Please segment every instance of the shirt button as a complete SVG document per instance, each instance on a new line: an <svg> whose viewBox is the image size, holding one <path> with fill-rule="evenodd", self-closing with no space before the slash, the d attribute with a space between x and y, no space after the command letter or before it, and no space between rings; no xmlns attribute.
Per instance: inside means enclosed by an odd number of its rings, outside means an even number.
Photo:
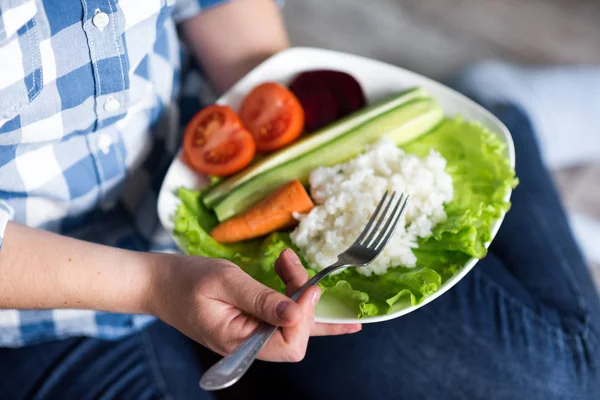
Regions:
<svg viewBox="0 0 600 400"><path fill-rule="evenodd" d="M109 97L104 104L104 110L107 112L112 113L117 111L120 107L120 102L116 99L113 97Z"/></svg>
<svg viewBox="0 0 600 400"><path fill-rule="evenodd" d="M111 137L107 134L100 134L98 138L97 143L98 148L102 151L102 153L106 155L110 152L110 147L112 143L112 141Z"/></svg>
<svg viewBox="0 0 600 400"><path fill-rule="evenodd" d="M109 23L109 18L107 14L103 12L97 12L92 19L92 24L100 30L103 30Z"/></svg>

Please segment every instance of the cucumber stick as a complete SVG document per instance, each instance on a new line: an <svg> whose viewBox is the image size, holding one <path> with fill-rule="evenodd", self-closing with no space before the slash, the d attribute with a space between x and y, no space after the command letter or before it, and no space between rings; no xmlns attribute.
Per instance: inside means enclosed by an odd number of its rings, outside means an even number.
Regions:
<svg viewBox="0 0 600 400"><path fill-rule="evenodd" d="M219 221L224 221L243 212L270 193L291 180L297 179L307 185L310 173L315 169L321 166L331 166L346 161L362 152L366 146L384 137L392 139L400 146L418 137L434 128L444 117L443 111L433 99L418 99L393 109L360 125L331 141L298 157L256 176L237 187L215 206L214 210Z"/></svg>
<svg viewBox="0 0 600 400"><path fill-rule="evenodd" d="M280 151L271 154L253 163L242 171L235 175L217 183L205 193L202 200L207 207L211 208L242 184L269 170L273 169L305 154L331 141L362 124L384 113L415 100L429 98L427 93L422 87L406 91L401 94L378 102L366 107L298 140Z"/></svg>

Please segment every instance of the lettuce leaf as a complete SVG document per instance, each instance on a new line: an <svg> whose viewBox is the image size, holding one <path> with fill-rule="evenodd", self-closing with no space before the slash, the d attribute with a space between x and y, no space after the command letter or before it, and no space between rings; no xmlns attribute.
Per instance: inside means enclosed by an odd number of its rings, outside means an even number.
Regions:
<svg viewBox="0 0 600 400"><path fill-rule="evenodd" d="M226 259L235 262L253 259L260 244L260 241L254 241L239 243L228 245L218 243L211 237L209 233L218 223L215 215L205 207L201 201L201 193L184 188L179 188L177 194L182 201L176 212L174 220L174 234L178 237L182 247L187 254L206 257Z"/></svg>
<svg viewBox="0 0 600 400"><path fill-rule="evenodd" d="M487 251L486 245L491 239L491 227L511 206L504 198L507 192L519 183L505 155L506 147L494 134L478 124L456 118L444 120L437 128L403 147L407 152L425 156L434 148L447 160L447 171L453 178L454 200L446 205L447 220L435 227L431 236L419 241L419 246L413 250L417 260L417 266L413 268L398 267L389 269L384 275L365 277L352 268L322 280L321 286L328 295L336 298L360 318L387 314L395 310L420 303L428 296L434 293L449 279L462 269L471 258L483 258ZM286 289L274 270L274 262L284 248L291 248L297 252L287 232L274 233L263 239L230 245L219 244L210 237L209 232L217 223L215 215L200 202L201 193L182 188L177 193L182 202L175 216L175 233L187 254L228 259L237 264L256 279L282 293ZM308 266L309 275L316 273Z"/></svg>

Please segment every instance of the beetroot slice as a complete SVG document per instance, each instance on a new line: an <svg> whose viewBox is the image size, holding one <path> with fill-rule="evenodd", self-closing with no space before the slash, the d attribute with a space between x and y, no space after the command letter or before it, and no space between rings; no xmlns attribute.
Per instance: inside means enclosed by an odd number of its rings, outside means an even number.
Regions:
<svg viewBox="0 0 600 400"><path fill-rule="evenodd" d="M306 87L295 94L303 107L305 115L305 127L306 131L311 132L327 124L336 119L339 114L338 106L335 98L331 91L323 87Z"/></svg>
<svg viewBox="0 0 600 400"><path fill-rule="evenodd" d="M356 79L345 72L330 70L313 70L302 73L295 77L289 87L292 92L297 96L305 111L305 126L308 131L313 131L357 110L366 104L364 93L360 85Z"/></svg>

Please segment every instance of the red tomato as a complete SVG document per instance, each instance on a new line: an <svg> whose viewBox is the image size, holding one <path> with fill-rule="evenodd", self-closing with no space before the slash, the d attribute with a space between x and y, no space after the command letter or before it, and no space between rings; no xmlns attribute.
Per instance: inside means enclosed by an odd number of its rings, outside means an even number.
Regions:
<svg viewBox="0 0 600 400"><path fill-rule="evenodd" d="M229 106L212 105L203 109L190 121L185 130L183 142L183 153L188 164L198 172L214 176L228 176L241 170L251 162L255 154L256 147L252 136L242 125L235 112Z"/></svg>
<svg viewBox="0 0 600 400"><path fill-rule="evenodd" d="M299 137L304 127L304 112L298 99L292 92L283 85L273 82L268 82L255 87L246 97L241 105L240 117L245 127L254 135L257 151L273 151L285 146Z"/></svg>

